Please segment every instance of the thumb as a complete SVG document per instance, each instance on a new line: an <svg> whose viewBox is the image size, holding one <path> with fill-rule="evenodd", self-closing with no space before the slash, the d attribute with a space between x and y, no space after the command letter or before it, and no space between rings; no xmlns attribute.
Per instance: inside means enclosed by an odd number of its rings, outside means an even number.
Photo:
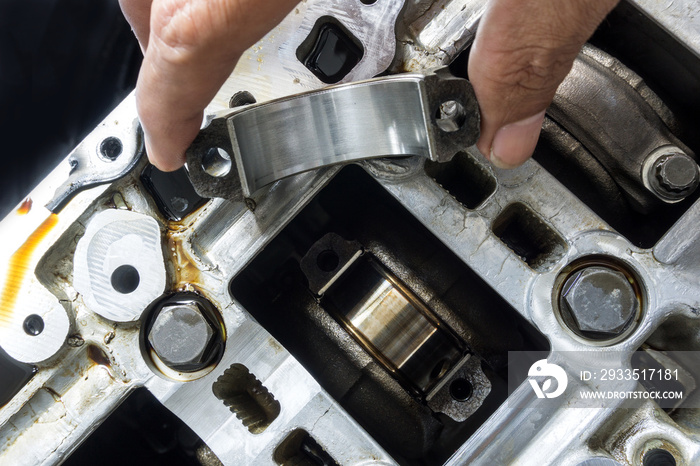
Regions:
<svg viewBox="0 0 700 466"><path fill-rule="evenodd" d="M481 134L477 148L498 167L509 168L522 164L532 155L538 139L546 108L550 104L559 85L567 75L580 49L618 0L491 0L481 21L469 58L468 73L479 103L481 115Z"/></svg>

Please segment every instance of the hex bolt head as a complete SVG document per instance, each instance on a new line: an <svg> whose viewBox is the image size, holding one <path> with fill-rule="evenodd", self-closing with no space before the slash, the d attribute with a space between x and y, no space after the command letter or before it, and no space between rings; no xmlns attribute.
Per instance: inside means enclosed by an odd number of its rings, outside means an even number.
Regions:
<svg viewBox="0 0 700 466"><path fill-rule="evenodd" d="M692 158L683 152L677 152L662 157L657 160L654 165L655 174L660 186L667 191L671 193L682 193L689 194L695 190L700 182L700 174L697 163Z"/></svg>
<svg viewBox="0 0 700 466"><path fill-rule="evenodd" d="M612 337L620 335L634 319L640 306L635 290L629 280L622 272L604 266L590 266L574 274L565 281L562 291L562 310L569 313L573 320L576 328L571 329L578 333L602 335L606 337Z"/></svg>
<svg viewBox="0 0 700 466"><path fill-rule="evenodd" d="M161 360L172 369L181 370L197 370L201 365L206 363L211 353L211 344L215 335L215 330L204 315L202 309L195 303L179 303L164 306L157 315L148 336L148 340L152 348Z"/></svg>

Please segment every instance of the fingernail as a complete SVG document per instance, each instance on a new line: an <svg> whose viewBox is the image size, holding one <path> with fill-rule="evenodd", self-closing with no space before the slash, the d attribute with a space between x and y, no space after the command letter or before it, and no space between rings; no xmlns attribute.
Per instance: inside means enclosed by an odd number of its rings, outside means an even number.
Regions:
<svg viewBox="0 0 700 466"><path fill-rule="evenodd" d="M544 118L545 110L535 115L514 123L509 124L500 128L496 133L491 147L490 158L492 164L499 168L513 168L518 166L525 162L533 153L537 143Z"/></svg>

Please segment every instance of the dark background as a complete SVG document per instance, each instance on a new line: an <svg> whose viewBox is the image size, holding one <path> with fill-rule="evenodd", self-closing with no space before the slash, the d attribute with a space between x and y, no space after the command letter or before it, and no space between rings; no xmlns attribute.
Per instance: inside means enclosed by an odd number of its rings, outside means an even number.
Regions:
<svg viewBox="0 0 700 466"><path fill-rule="evenodd" d="M142 57L138 44L120 10L117 0L1 0L0 5L0 162L0 219L12 209L133 89Z"/></svg>

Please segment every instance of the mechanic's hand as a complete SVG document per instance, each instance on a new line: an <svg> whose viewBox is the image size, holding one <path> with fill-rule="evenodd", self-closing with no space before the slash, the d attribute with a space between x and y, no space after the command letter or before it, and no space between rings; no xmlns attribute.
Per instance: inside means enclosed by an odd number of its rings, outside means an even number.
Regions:
<svg viewBox="0 0 700 466"><path fill-rule="evenodd" d="M583 45L598 25L619 0L490 0L487 10L480 23L470 56L468 73L476 94L481 113L481 136L477 144L478 149L497 166L503 168L515 167L525 162L532 154L536 145L547 106L551 103L557 88L571 69L574 60Z"/></svg>
<svg viewBox="0 0 700 466"><path fill-rule="evenodd" d="M146 138L146 148L150 161L159 168L166 171L178 169L185 163L185 152L198 133L202 122L204 108L208 105L230 74L243 52L281 21L299 0L120 0L120 4L145 53L136 88L137 107Z"/></svg>

